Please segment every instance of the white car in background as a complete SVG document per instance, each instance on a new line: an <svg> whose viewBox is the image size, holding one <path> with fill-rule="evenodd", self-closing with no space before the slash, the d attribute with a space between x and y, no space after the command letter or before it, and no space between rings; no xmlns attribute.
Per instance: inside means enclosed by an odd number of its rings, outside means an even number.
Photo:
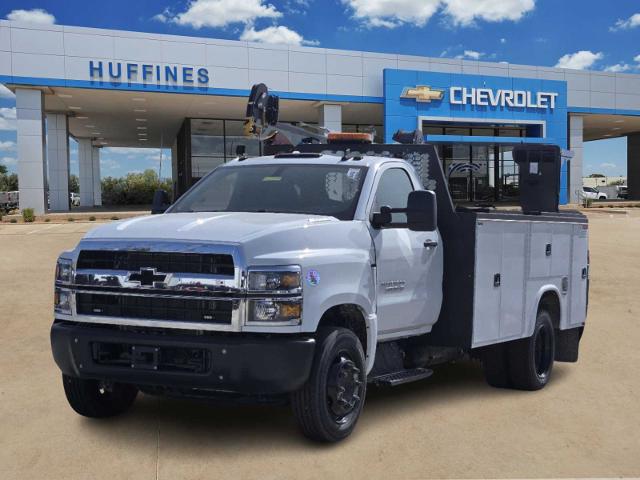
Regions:
<svg viewBox="0 0 640 480"><path fill-rule="evenodd" d="M590 199L601 200L607 200L608 198L607 194L603 192L601 192L596 188L584 186L583 188L583 192L584 198Z"/></svg>
<svg viewBox="0 0 640 480"><path fill-rule="evenodd" d="M80 195L77 193L72 193L74 192L70 193L70 202L72 206L76 207L80 206Z"/></svg>

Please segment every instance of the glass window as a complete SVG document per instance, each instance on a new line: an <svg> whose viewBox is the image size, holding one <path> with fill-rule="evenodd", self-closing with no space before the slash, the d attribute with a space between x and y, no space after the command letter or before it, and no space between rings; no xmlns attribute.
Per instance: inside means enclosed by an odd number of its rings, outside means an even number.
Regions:
<svg viewBox="0 0 640 480"><path fill-rule="evenodd" d="M444 130L443 127L435 126L424 126L423 129L423 133L429 135L443 135Z"/></svg>
<svg viewBox="0 0 640 480"><path fill-rule="evenodd" d="M352 220L366 173L367 168L338 165L328 165L272 164L265 165L224 166L217 169L176 202L168 213L195 212L252 212L297 213L332 216L342 220Z"/></svg>
<svg viewBox="0 0 640 480"><path fill-rule="evenodd" d="M225 120L225 132L226 136L225 141L226 160L230 160L236 157L236 149L238 145L245 145L245 154L250 157L254 156L258 156L261 154L260 147L260 142L257 138L244 136L244 121L240 120Z"/></svg>
<svg viewBox="0 0 640 480"><path fill-rule="evenodd" d="M494 129L492 128L473 128L471 131L472 136L494 136Z"/></svg>
<svg viewBox="0 0 640 480"><path fill-rule="evenodd" d="M374 212L379 212L381 206L387 206L393 208L406 208L409 193L414 190L409 177L405 170L400 168L393 168L384 172L379 182L374 200L373 209ZM392 213L392 223L406 223L407 221L405 213Z"/></svg>
<svg viewBox="0 0 640 480"><path fill-rule="evenodd" d="M452 127L448 127L446 128L445 129L445 134L448 135L454 135L469 136L470 134L470 128Z"/></svg>

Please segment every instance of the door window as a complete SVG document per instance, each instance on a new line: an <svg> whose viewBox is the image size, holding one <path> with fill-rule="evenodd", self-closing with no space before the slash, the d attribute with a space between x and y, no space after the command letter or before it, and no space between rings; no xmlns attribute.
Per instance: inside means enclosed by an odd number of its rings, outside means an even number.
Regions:
<svg viewBox="0 0 640 480"><path fill-rule="evenodd" d="M374 198L373 211L378 213L383 205L393 208L406 208L409 193L414 191L410 178L404 169L398 168L394 168L384 171L378 185L377 190ZM392 224L406 224L407 220L406 213L392 213Z"/></svg>

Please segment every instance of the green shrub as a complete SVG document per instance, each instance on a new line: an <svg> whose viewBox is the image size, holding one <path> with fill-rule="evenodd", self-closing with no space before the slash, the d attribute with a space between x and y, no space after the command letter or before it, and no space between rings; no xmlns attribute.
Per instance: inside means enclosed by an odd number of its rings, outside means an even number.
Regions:
<svg viewBox="0 0 640 480"><path fill-rule="evenodd" d="M102 199L104 205L131 205L135 204L140 205L151 204L156 190L161 189L170 193L172 188L171 180L161 180L158 176L156 170L148 169L141 173L131 173L121 178L106 177L102 181Z"/></svg>
<svg viewBox="0 0 640 480"><path fill-rule="evenodd" d="M70 216L67 220L69 221L67 222L74 222L75 220L75 218L71 217Z"/></svg>
<svg viewBox="0 0 640 480"><path fill-rule="evenodd" d="M49 218L45 218L44 222L45 221L47 223L48 223L52 220Z"/></svg>
<svg viewBox="0 0 640 480"><path fill-rule="evenodd" d="M119 220L119 217L117 216L113 216L109 219L116 221L114 220Z"/></svg>
<svg viewBox="0 0 640 480"><path fill-rule="evenodd" d="M17 223L17 219L13 218L11 220L10 218L10 223Z"/></svg>
<svg viewBox="0 0 640 480"><path fill-rule="evenodd" d="M89 222L90 221L92 222L96 220L96 217L94 216L90 216L89 218Z"/></svg>
<svg viewBox="0 0 640 480"><path fill-rule="evenodd" d="M26 223L30 223L35 221L35 217L34 210L31 208L26 208L22 210L22 214L24 222Z"/></svg>
<svg viewBox="0 0 640 480"><path fill-rule="evenodd" d="M584 208L591 208L593 204L593 199L584 197L586 198L583 198L583 204Z"/></svg>

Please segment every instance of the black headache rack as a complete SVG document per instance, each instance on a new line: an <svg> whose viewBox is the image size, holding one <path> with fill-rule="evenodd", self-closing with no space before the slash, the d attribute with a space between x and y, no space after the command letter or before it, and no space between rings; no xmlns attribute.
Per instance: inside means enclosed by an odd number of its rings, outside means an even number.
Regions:
<svg viewBox="0 0 640 480"><path fill-rule="evenodd" d="M472 341L476 243L476 225L478 220L484 218L523 219L543 221L570 222L586 222L585 217L579 213L567 211L559 212L558 207L559 202L560 148L552 145L514 145L514 158L520 166L519 181L522 193L521 201L522 211L497 211L492 209L455 207L447 183L435 146L430 144L301 144L294 147L296 152L329 154L343 157L382 156L403 159L413 166L426 189L434 191L437 199L437 224L444 246L443 302L439 318L431 333L426 336L426 341L432 345L470 348Z"/></svg>

